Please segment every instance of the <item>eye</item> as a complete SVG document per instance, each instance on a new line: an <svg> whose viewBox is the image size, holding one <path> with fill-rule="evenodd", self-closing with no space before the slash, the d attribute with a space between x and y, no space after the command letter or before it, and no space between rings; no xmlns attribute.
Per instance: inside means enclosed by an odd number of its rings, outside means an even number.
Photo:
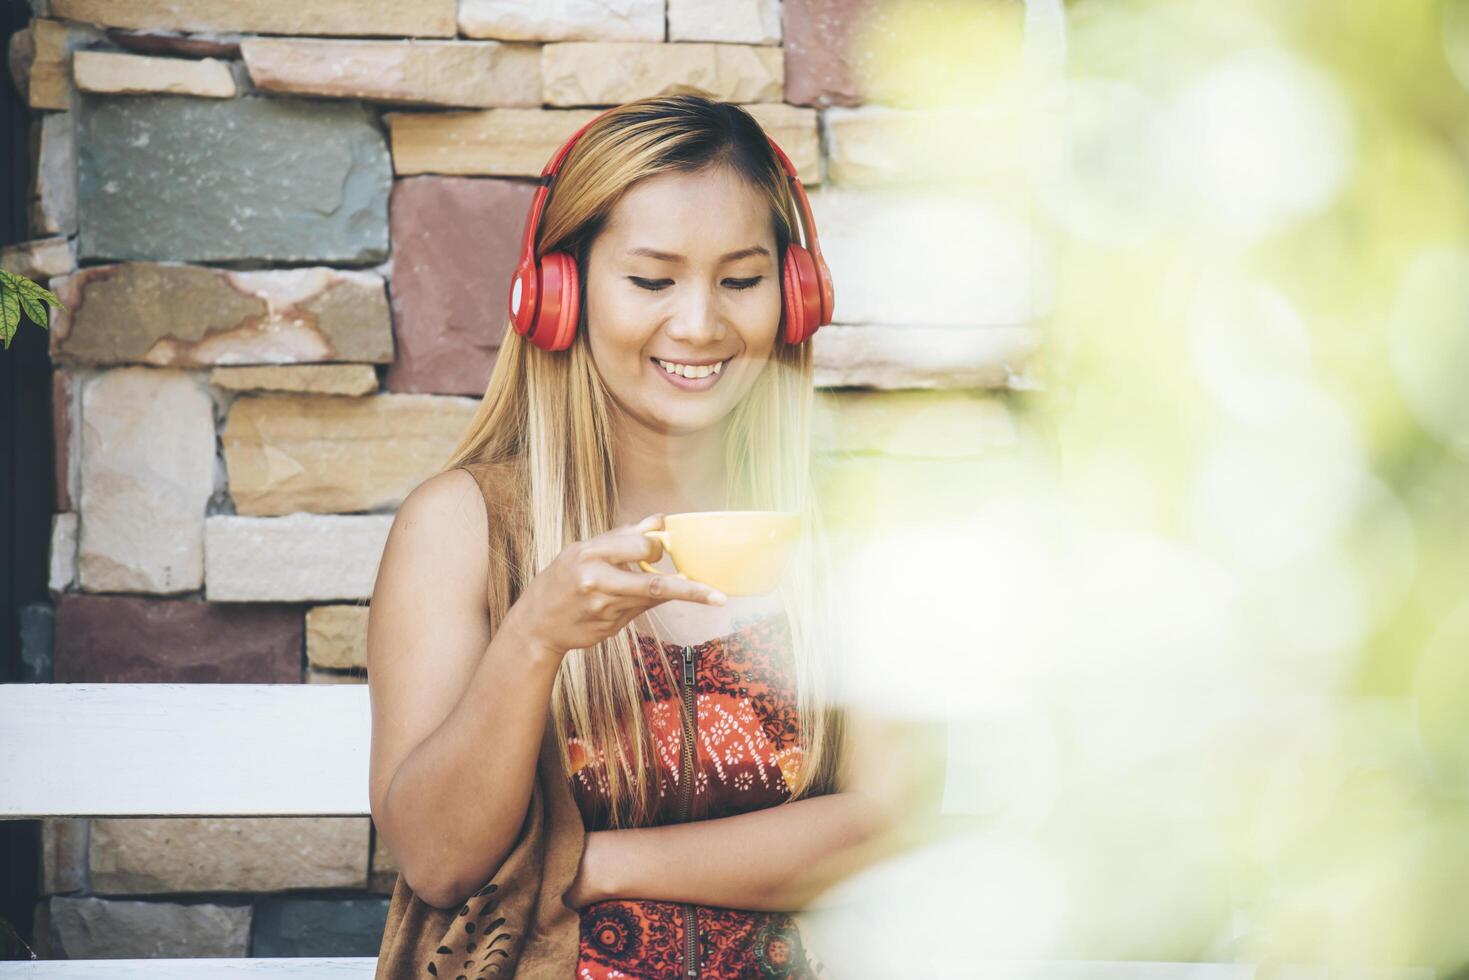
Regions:
<svg viewBox="0 0 1469 980"><path fill-rule="evenodd" d="M629 276L629 280L642 289L653 292L659 292L671 284L671 280L651 280ZM758 285L764 277L758 276L747 279L737 279L725 280L731 289L744 290L752 288Z"/></svg>

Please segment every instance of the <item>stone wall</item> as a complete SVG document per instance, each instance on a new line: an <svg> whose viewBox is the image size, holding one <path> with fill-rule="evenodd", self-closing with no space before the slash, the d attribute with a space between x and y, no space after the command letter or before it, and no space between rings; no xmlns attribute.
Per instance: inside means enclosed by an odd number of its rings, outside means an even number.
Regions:
<svg viewBox="0 0 1469 980"><path fill-rule="evenodd" d="M962 110L883 105L863 95L869 53L856 40L874 4L855 0L599 0L548 18L532 0L314 1L49 0L10 47L13 80L34 112L30 241L5 250L4 266L48 284L70 307L52 325L56 497L51 568L55 629L30 629L24 659L38 682L363 683L367 596L395 506L440 465L472 416L503 338L505 292L536 175L554 150L601 107L686 86L746 106L792 157L809 192L837 290L836 322L816 335L821 453L862 476L887 463L969 467L1017 445L1014 392L1034 385L1031 360L1044 301L1025 210L945 190L944 183L989 179L1017 165L999 131L984 175L911 154L919 138L975 121ZM395 867L366 818L45 820L43 900L37 914L43 952L59 957L375 954Z"/></svg>

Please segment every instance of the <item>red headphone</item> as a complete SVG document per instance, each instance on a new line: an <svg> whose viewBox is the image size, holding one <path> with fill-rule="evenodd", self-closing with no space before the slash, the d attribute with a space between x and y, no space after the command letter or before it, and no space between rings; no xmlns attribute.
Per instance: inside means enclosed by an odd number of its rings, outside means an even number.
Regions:
<svg viewBox="0 0 1469 980"><path fill-rule="evenodd" d="M551 182L568 152L585 130L613 109L608 109L585 124L557 151L543 171L528 214L522 241L521 256L512 279L509 296L509 314L515 331L543 350L558 351L570 347L579 321L580 305L579 273L574 257L565 251L548 252L537 261L534 254L535 236ZM782 335L788 343L799 344L814 334L819 327L831 323L834 301L833 284L817 239L808 199L790 159L767 134L768 140L790 181L807 247L793 241L787 246L782 273L783 302Z"/></svg>

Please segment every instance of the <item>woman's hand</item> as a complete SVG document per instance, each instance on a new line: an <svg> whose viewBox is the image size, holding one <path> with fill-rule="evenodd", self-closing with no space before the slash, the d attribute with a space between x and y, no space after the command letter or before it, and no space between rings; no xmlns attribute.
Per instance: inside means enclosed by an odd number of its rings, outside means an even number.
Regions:
<svg viewBox="0 0 1469 980"><path fill-rule="evenodd" d="M726 597L712 587L674 575L651 573L622 567L640 560L653 562L662 557L662 544L642 532L662 527L662 514L651 515L635 525L624 525L565 547L530 583L512 607L525 634L539 646L562 655L572 649L592 647L648 609L672 599L722 605Z"/></svg>

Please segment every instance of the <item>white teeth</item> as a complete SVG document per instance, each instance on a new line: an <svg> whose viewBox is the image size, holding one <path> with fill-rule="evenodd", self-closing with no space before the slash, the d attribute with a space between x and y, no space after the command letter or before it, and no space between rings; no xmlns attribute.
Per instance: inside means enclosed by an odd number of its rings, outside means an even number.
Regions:
<svg viewBox="0 0 1469 980"><path fill-rule="evenodd" d="M706 377L712 374L718 374L722 368L722 362L717 362L713 365L693 366L658 360L659 365L667 372L677 374L686 378L695 379Z"/></svg>

